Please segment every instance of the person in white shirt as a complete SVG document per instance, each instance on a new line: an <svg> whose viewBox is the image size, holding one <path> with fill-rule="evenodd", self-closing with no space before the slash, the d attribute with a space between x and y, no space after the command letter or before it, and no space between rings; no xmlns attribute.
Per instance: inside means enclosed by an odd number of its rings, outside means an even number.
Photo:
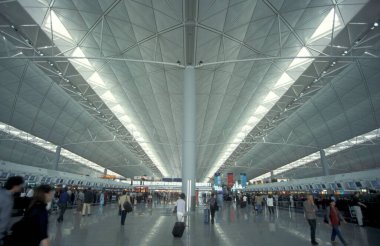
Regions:
<svg viewBox="0 0 380 246"><path fill-rule="evenodd" d="M186 206L185 197L186 197L184 193L181 193L179 198L176 202L177 212L177 220L180 222L184 222L184 217L186 210Z"/></svg>
<svg viewBox="0 0 380 246"><path fill-rule="evenodd" d="M267 205L270 215L274 214L274 200L272 196L273 195L269 195L266 200Z"/></svg>
<svg viewBox="0 0 380 246"><path fill-rule="evenodd" d="M121 210L121 226L124 226L126 218L127 212L124 207L124 203L128 201L130 204L131 202L130 198L127 194L125 190L122 192L122 196L119 197L119 199L118 203L119 207Z"/></svg>
<svg viewBox="0 0 380 246"><path fill-rule="evenodd" d="M29 186L28 191L26 193L26 197L31 198L33 197L34 193L34 189L33 188Z"/></svg>

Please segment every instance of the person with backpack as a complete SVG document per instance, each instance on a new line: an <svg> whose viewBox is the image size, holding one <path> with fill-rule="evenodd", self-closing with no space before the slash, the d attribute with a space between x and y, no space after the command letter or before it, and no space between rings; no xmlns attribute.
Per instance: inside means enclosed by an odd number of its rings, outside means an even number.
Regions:
<svg viewBox="0 0 380 246"><path fill-rule="evenodd" d="M7 234L7 233L10 228L11 216L12 210L14 203L14 199L13 195L16 193L21 192L22 188L23 188L24 180L21 176L15 176L8 178L8 179L5 184L5 189L0 189L0 241L0 245L2 244L2 240Z"/></svg>
<svg viewBox="0 0 380 246"><path fill-rule="evenodd" d="M338 209L335 205L335 200L331 200L330 202L330 206L326 208L326 217L328 224L330 224L332 228L331 241L333 245L336 243L335 239L337 235L338 237L343 244L344 245L348 245L341 233L340 228L341 222L347 223L346 222L343 217L340 213Z"/></svg>
<svg viewBox="0 0 380 246"><path fill-rule="evenodd" d="M217 199L215 198L215 194L213 193L212 192L211 197L208 202L209 207L211 216L211 224L214 224L215 212L219 210L219 208L217 204Z"/></svg>
<svg viewBox="0 0 380 246"><path fill-rule="evenodd" d="M23 218L12 226L12 234L10 235L5 243L5 246L18 246L22 245L35 246L49 246L51 245L48 234L48 212L46 208L47 204L53 199L53 194L51 186L47 185L41 185L35 189L33 197L31 202Z"/></svg>
<svg viewBox="0 0 380 246"><path fill-rule="evenodd" d="M121 210L121 225L124 226L126 217L128 211L126 210L131 208L133 208L132 207L131 203L130 198L126 193L126 191L123 191L122 194L123 195L119 197L119 202L118 200L119 207Z"/></svg>

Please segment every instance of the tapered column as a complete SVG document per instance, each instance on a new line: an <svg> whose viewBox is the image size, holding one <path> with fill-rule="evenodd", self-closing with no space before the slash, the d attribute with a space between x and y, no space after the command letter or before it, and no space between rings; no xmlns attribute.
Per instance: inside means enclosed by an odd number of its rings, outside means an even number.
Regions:
<svg viewBox="0 0 380 246"><path fill-rule="evenodd" d="M61 153L61 148L62 147L58 146L56 148L56 153L55 166L55 170L57 170L58 172L59 167L59 165L58 167Z"/></svg>
<svg viewBox="0 0 380 246"><path fill-rule="evenodd" d="M187 211L195 210L195 189L196 151L196 131L195 127L196 121L196 100L195 77L195 71L193 66L187 66L184 71L184 99L183 106L184 104L183 112L184 116L183 131L182 156L182 190L186 195Z"/></svg>
<svg viewBox="0 0 380 246"><path fill-rule="evenodd" d="M320 150L320 158L323 170L323 175L326 176L330 175L328 161L326 158L325 152L324 150Z"/></svg>

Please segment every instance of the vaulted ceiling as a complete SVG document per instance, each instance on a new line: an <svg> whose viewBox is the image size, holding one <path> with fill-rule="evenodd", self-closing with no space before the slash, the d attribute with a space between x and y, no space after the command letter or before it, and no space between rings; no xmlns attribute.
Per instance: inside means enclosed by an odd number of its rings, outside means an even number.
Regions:
<svg viewBox="0 0 380 246"><path fill-rule="evenodd" d="M144 174L161 176L180 177L183 115L183 66L196 66L197 98L197 180L206 178L216 171L248 174L251 179L322 149L378 128L380 120L380 28L372 28L374 23L380 19L380 2L375 0L236 0L232 1L198 0L135 1L131 0L22 0L18 1L0 1L0 33L3 38L0 42L0 121L63 147L89 160L127 177ZM371 158L363 157L366 153L375 153L380 148L376 144L346 151L335 156L347 156L347 152L356 152L348 158L338 157L345 171L377 167L380 156L371 154ZM37 153L6 150L19 148L18 143L0 142L0 158L26 164L28 154L31 158ZM319 166L314 172L307 175L320 175ZM48 153L41 151L41 160Z"/></svg>

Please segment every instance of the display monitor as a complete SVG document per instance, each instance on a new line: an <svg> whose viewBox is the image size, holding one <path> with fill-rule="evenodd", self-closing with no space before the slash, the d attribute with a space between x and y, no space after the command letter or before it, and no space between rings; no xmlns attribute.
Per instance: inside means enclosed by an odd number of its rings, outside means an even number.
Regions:
<svg viewBox="0 0 380 246"><path fill-rule="evenodd" d="M361 182L355 182L356 186L359 188L363 187L362 186Z"/></svg>
<svg viewBox="0 0 380 246"><path fill-rule="evenodd" d="M354 182L347 182L348 189L356 189L356 186Z"/></svg>
<svg viewBox="0 0 380 246"><path fill-rule="evenodd" d="M0 175L0 179L6 179L8 177L8 173L6 172L2 172Z"/></svg>
<svg viewBox="0 0 380 246"><path fill-rule="evenodd" d="M342 187L341 183L336 183L337 187L340 189L342 189Z"/></svg>
<svg viewBox="0 0 380 246"><path fill-rule="evenodd" d="M371 184L374 189L380 189L380 182L378 180L374 180L370 182L372 183Z"/></svg>

